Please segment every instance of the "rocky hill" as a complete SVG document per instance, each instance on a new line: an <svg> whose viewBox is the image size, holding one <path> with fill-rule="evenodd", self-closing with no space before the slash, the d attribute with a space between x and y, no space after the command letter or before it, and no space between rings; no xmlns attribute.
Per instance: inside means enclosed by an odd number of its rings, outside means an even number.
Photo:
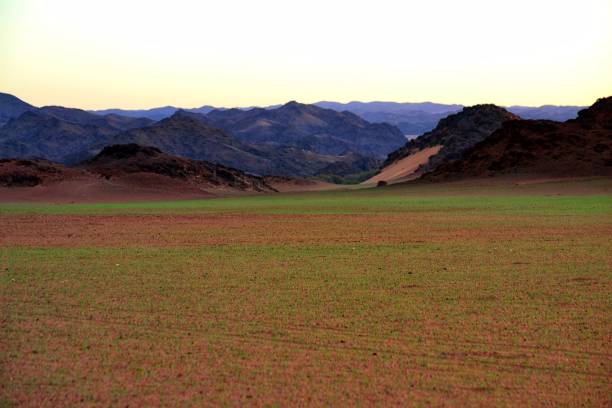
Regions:
<svg viewBox="0 0 612 408"><path fill-rule="evenodd" d="M600 99L590 108L580 111L577 119L567 121L562 123L542 120L516 120L507 122L489 137L466 152L462 159L442 164L432 172L423 176L426 180L446 180L473 177L485 177L501 175L560 176L612 175L612 97Z"/></svg>
<svg viewBox="0 0 612 408"><path fill-rule="evenodd" d="M78 165L78 167L91 173L100 175L109 180L140 174L154 174L170 180L176 180L203 188L219 188L226 187L243 191L268 192L276 191L266 183L263 178L249 175L236 169L204 161L192 160L167 154L154 147L130 144L107 146L96 156Z"/></svg>
<svg viewBox="0 0 612 408"><path fill-rule="evenodd" d="M439 122L435 129L407 142L404 146L389 154L381 172L390 166L401 167L396 164L401 161L412 160L411 156L422 156L422 152L429 150L432 154L423 156L424 161L420 161L417 167L411 166L405 167L412 172L417 171L421 173L432 170L438 165L446 161L459 159L465 151L484 139L501 127L504 122L520 118L500 107L489 104L467 107L457 113L446 117ZM400 178L404 178L410 175L399 172L395 175Z"/></svg>
<svg viewBox="0 0 612 408"><path fill-rule="evenodd" d="M31 187L43 184L48 184L62 181L81 176L83 172L43 159L0 159L0 186L5 187Z"/></svg>

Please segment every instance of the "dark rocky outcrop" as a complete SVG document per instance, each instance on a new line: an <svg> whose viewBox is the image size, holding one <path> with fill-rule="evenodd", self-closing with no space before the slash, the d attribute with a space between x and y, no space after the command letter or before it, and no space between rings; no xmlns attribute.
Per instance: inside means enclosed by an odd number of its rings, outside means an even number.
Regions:
<svg viewBox="0 0 612 408"><path fill-rule="evenodd" d="M516 120L507 122L490 136L467 151L462 159L440 165L432 172L423 176L426 180L447 180L474 177L485 177L503 175L557 176L576 176L612 175L612 96L598 100L592 107L579 112L578 118L564 122L557 122L542 120Z"/></svg>
<svg viewBox="0 0 612 408"><path fill-rule="evenodd" d="M443 146L438 153L430 158L428 163L421 168L421 172L432 170L442 162L459 159L465 151L486 138L502 126L505 121L521 119L500 107L490 104L465 107L462 111L440 120L435 129L407 142L403 147L391 153L385 162L383 167L391 164L423 149L436 146Z"/></svg>
<svg viewBox="0 0 612 408"><path fill-rule="evenodd" d="M244 191L271 192L275 190L266 183L263 178L246 174L236 169L229 167L204 161L192 160L167 154L155 147L132 144L107 146L96 156L82 163L78 167L91 173L99 175L107 179L119 178L138 173L149 173L184 182L193 185L203 187L227 187Z"/></svg>
<svg viewBox="0 0 612 408"><path fill-rule="evenodd" d="M43 184L65 180L80 175L79 171L64 166L44 159L0 159L0 186L7 187L31 187Z"/></svg>

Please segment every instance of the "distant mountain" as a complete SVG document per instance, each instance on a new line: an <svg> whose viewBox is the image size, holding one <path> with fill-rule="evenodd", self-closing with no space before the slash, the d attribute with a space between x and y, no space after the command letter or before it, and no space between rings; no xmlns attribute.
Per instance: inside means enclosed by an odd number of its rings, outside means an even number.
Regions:
<svg viewBox="0 0 612 408"><path fill-rule="evenodd" d="M406 135L417 136L434 129L439 120L462 109L464 105L456 104L442 104L430 102L415 103L381 102L356 102L342 103L330 101L322 101L313 104L322 108L335 110L340 112L349 111L372 123L388 123L397 127ZM526 119L545 119L563 121L576 117L578 111L586 107L576 106L565 106L545 105L538 107L521 106L517 105L505 108L510 112ZM139 110L111 109L89 111L100 115L115 114L131 117L144 117L157 121L169 117L179 110L183 110L198 113L206 114L216 109L225 110L207 105L197 108L187 109L170 106ZM278 108L283 105L273 105L262 108L269 110ZM236 109L244 111L256 108L254 107L241 107Z"/></svg>
<svg viewBox="0 0 612 408"><path fill-rule="evenodd" d="M87 126L87 125L103 127L111 129L126 130L151 125L155 121L141 117L128 117L115 114L101 115L94 114L80 109L57 106L46 106L39 109L40 111L65 121Z"/></svg>
<svg viewBox="0 0 612 408"><path fill-rule="evenodd" d="M114 109L95 110L91 110L90 113L101 115L106 115L110 114L117 115L132 117L142 117L150 119L154 121L158 121L162 119L166 118L174 114L179 108L171 106L161 107L148 109L138 110Z"/></svg>
<svg viewBox="0 0 612 408"><path fill-rule="evenodd" d="M612 97L606 97L598 100L593 106L579 112L578 118L561 123L545 120L516 120L506 122L489 137L474 146L465 153L462 159L441 164L433 172L423 175L424 180L447 180L472 177L487 177L500 175L559 176L575 176L612 175Z"/></svg>
<svg viewBox="0 0 612 408"><path fill-rule="evenodd" d="M422 103L369 102L352 102L344 104L335 102L317 102L316 106L342 111L350 111L373 123L384 122L392 124L400 128L405 135L419 135L434 129L439 120L462 109L463 105L451 104L440 104L428 102ZM576 118L578 111L585 108L584 106L566 106L544 105L539 107L517 106L512 106L505 108L510 112L525 119L546 119L558 121L563 121Z"/></svg>
<svg viewBox="0 0 612 408"><path fill-rule="evenodd" d="M301 104L293 101L274 109L257 108L245 111L240 109L216 110L206 115L206 120L218 127L230 132L242 141L249 143L268 144L289 146L326 155L343 155L353 152L361 155L382 158L388 153L405 142L405 138L399 129L387 124L371 124L358 116L349 112L340 112L311 105Z"/></svg>
<svg viewBox="0 0 612 408"><path fill-rule="evenodd" d="M458 159L468 149L486 138L501 127L503 123L509 120L519 120L517 116L498 106L487 104L464 108L461 112L449 116L441 120L435 129L407 142L404 146L389 154L380 173L385 173L387 168L393 167L397 171L387 172L393 175L393 179L384 180L391 181L408 177L415 172L421 173L433 169L442 162ZM414 162L415 158L420 158L416 166L397 166L398 162Z"/></svg>
<svg viewBox="0 0 612 408"><path fill-rule="evenodd" d="M100 115L108 115L110 114L131 117L147 118L154 121L158 121L171 116L178 111L181 110L197 113L205 114L215 109L214 107L205 105L199 108L185 109L169 106L155 108L139 110L113 109L95 110L89 112Z"/></svg>
<svg viewBox="0 0 612 408"><path fill-rule="evenodd" d="M31 105L12 95L4 93L0 93L0 127L10 120L19 116L25 112L37 109Z"/></svg>
<svg viewBox="0 0 612 408"><path fill-rule="evenodd" d="M358 115L369 122L376 123L388 123L396 126L406 135L419 135L433 129L437 124L439 120L462 109L463 105L451 104L440 104L428 102L418 103L374 102L350 102L345 104L334 102L319 102L315 105L322 107L339 111L348 111Z"/></svg>
<svg viewBox="0 0 612 408"><path fill-rule="evenodd" d="M116 114L108 114L104 116L104 117L108 126L113 127L117 129L125 130L134 129L151 125L155 122L150 119L142 117L128 117Z"/></svg>
<svg viewBox="0 0 612 408"><path fill-rule="evenodd" d="M37 157L65 163L71 162L71 156L83 150L96 143L100 143L107 140L113 135L118 133L118 129L89 124L65 121L43 110L26 111L18 117L11 120L0 129L0 157L5 158L9 157L28 158Z"/></svg>
<svg viewBox="0 0 612 408"><path fill-rule="evenodd" d="M0 157L18 157L27 158L38 157L69 164L83 159L82 152L91 146L103 144L112 136L126 130L150 125L155 122L145 118L134 118L116 115L96 115L79 109L56 106L48 106L40 108L32 107L17 117L10 119L0 130Z"/></svg>
<svg viewBox="0 0 612 408"><path fill-rule="evenodd" d="M328 109L340 111L349 111L359 115L365 112L381 112L401 114L412 112L439 113L444 113L454 111L458 111L462 109L464 105L452 104L441 104L429 102L415 103L383 102L378 101L372 102L363 102L355 101L347 103L343 103L324 101L315 103L315 105Z"/></svg>
<svg viewBox="0 0 612 408"><path fill-rule="evenodd" d="M507 110L519 116L524 119L539 119L552 120L561 122L576 118L579 111L586 108L585 106L566 106L545 105L538 107L514 106L507 107Z"/></svg>
<svg viewBox="0 0 612 408"><path fill-rule="evenodd" d="M202 188L215 188L226 187L243 191L271 192L276 191L265 182L263 178L246 174L236 169L204 161L191 160L165 153L155 147L141 146L136 144L108 145L96 156L82 163L78 167L91 173L100 175L107 179L120 179L136 175L153 174L169 180L175 180Z"/></svg>
<svg viewBox="0 0 612 408"><path fill-rule="evenodd" d="M40 108L31 105L10 94L0 93L0 127L7 123L9 120L14 119L26 112L37 111L42 112L66 121L76 123L83 125L93 125L114 128L123 130L150 125L152 121L143 117L138 117L132 116L128 117L117 114L107 115L99 115L79 109L73 108L67 108L59 106L47 106Z"/></svg>

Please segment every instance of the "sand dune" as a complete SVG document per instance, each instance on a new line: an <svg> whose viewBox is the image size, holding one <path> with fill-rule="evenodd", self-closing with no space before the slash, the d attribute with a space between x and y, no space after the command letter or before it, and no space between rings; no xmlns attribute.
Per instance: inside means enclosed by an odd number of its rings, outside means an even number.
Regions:
<svg viewBox="0 0 612 408"><path fill-rule="evenodd" d="M408 180L412 176L416 176L415 172L421 165L427 163L430 157L438 153L442 147L442 145L439 145L423 149L404 158L382 169L380 173L365 181L361 184L374 184L383 181L390 183Z"/></svg>

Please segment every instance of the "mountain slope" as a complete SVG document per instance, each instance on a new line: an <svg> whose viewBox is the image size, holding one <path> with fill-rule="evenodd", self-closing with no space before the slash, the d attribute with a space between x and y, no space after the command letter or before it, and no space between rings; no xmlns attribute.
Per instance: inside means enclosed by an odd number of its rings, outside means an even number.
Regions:
<svg viewBox="0 0 612 408"><path fill-rule="evenodd" d="M12 95L4 93L0 93L0 126L2 126L10 120L19 116L25 112L37 109L31 105Z"/></svg>
<svg viewBox="0 0 612 408"><path fill-rule="evenodd" d="M434 155L423 157L427 160L418 169L419 173L431 170L444 161L458 159L468 149L483 140L496 130L500 128L503 123L509 120L516 120L520 118L500 107L488 104L464 108L461 112L449 116L441 120L435 129L407 142L405 146L389 154L384 164L381 173L388 167L400 161L409 162L404 159L413 155L423 156L420 152L426 149L439 148ZM397 179L404 178L412 174L392 172ZM412 172L416 171L412 165L404 168Z"/></svg>
<svg viewBox="0 0 612 408"><path fill-rule="evenodd" d="M201 160L213 162L259 174L266 174L267 170L274 166L269 160L251 147L243 143L220 129L211 126L204 121L193 116L194 114L179 111L172 116L147 127L132 130L116 135L105 144L124 144L131 143L156 147L169 154L197 160Z"/></svg>
<svg viewBox="0 0 612 408"><path fill-rule="evenodd" d="M371 124L358 116L348 112L340 112L295 102L290 102L276 109L255 108L247 111L238 109L216 110L206 115L206 119L216 126L230 132L242 141L249 143L264 143L278 145L286 145L327 155L344 155L351 152L373 157L384 158L386 154L404 143L405 139L399 129L387 124Z"/></svg>
<svg viewBox="0 0 612 408"><path fill-rule="evenodd" d="M0 128L0 157L43 158L67 164L73 164L91 157L110 144L133 143L156 147L175 155L218 163L256 174L286 176L313 176L332 163L340 162L349 168L361 157L353 154L341 155L324 155L292 146L266 144L255 146L242 142L231 135L210 125L201 114L179 111L171 117L151 125L121 132L118 128L133 125L142 119L95 115L81 110L58 107L46 107L26 112ZM141 124L151 124L147 118ZM361 164L356 163L356 172ZM121 121L120 125L112 121Z"/></svg>
<svg viewBox="0 0 612 408"><path fill-rule="evenodd" d="M28 111L16 118L11 120L0 129L0 157L14 157L25 158L38 157L65 163L73 162L70 157L96 143L102 143L118 132L117 130L90 124L85 125L77 123L64 121L41 110Z"/></svg>
<svg viewBox="0 0 612 408"><path fill-rule="evenodd" d="M208 117L195 113L179 111L174 115L148 127L136 129L114 136L110 142L114 144L133 143L156 147L168 153L188 158L218 163L255 174L285 176L314 176L322 169L335 162L343 162L349 165L361 158L356 155L323 155L291 146L267 144L250 144L239 140L231 134L208 124Z"/></svg>
<svg viewBox="0 0 612 408"><path fill-rule="evenodd" d="M563 123L543 120L521 120L507 122L489 137L466 152L463 159L442 164L432 172L423 176L426 180L445 180L472 177L484 177L507 174L539 176L573 176L612 175L612 97L599 99L591 108L580 111L577 119L567 121Z"/></svg>

